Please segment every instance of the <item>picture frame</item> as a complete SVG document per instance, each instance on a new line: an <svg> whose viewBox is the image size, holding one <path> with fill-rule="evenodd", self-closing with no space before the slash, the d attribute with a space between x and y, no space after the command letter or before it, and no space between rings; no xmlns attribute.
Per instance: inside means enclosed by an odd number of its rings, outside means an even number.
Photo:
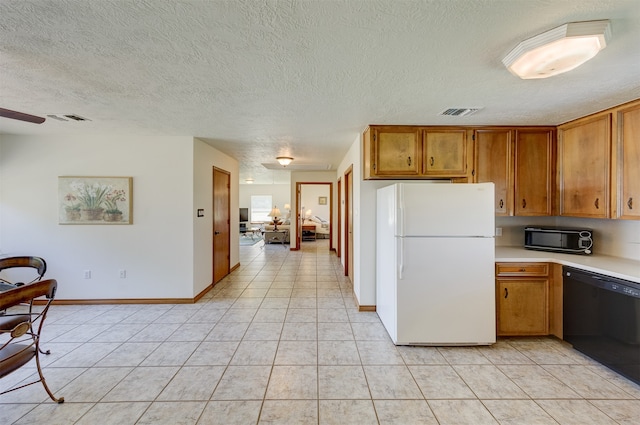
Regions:
<svg viewBox="0 0 640 425"><path fill-rule="evenodd" d="M320 196L318 199L318 204L321 205L326 205L327 203L327 197L325 196Z"/></svg>
<svg viewBox="0 0 640 425"><path fill-rule="evenodd" d="M126 225L133 224L133 197L132 177L67 176L59 176L58 181L58 223L64 225Z"/></svg>

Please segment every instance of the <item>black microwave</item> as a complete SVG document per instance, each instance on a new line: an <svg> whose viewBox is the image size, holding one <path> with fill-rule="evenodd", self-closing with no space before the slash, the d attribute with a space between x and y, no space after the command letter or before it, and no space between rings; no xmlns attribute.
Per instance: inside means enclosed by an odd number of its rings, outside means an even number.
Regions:
<svg viewBox="0 0 640 425"><path fill-rule="evenodd" d="M527 249L566 253L579 254L587 255L592 254L593 240L592 229L556 228L547 228L528 226L525 229L525 238L524 247Z"/></svg>

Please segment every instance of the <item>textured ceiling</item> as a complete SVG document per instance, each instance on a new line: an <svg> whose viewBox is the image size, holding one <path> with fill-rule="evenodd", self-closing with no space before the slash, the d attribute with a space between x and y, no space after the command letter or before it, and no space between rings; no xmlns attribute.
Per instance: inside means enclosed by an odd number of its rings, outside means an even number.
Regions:
<svg viewBox="0 0 640 425"><path fill-rule="evenodd" d="M286 172L265 169L260 163L273 161L277 155L293 156L296 164L337 164L366 124L556 124L640 97L640 5L637 0L366 0L207 1L144 0L61 0L49 1L3 0L0 4L0 107L42 116L49 114L77 114L92 120L84 123L52 121L37 125L0 118L0 134L104 134L185 135L199 138L240 160L241 182L252 176L258 184L287 181ZM612 33L610 45L591 61L569 73L545 80L521 80L508 73L500 61L519 41L567 22L610 18ZM481 111L467 118L441 117L437 114L449 107L483 107Z"/></svg>

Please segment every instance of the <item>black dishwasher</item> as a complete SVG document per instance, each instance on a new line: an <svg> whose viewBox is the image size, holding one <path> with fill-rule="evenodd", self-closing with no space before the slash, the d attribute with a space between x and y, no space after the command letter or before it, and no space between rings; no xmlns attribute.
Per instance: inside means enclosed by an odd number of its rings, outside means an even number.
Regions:
<svg viewBox="0 0 640 425"><path fill-rule="evenodd" d="M574 348L635 382L640 384L640 284L625 280L564 266L563 271L563 328L564 340L572 344Z"/></svg>

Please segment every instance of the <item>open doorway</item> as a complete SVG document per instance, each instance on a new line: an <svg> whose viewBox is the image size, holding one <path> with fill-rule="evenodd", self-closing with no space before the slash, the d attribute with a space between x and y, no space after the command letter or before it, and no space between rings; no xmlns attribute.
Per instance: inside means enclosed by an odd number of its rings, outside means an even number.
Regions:
<svg viewBox="0 0 640 425"><path fill-rule="evenodd" d="M333 182L298 182L296 185L296 217L298 221L296 239L297 243L297 247L301 247L301 243L311 240L324 239L329 239L329 248L333 251L333 240L332 236L333 220Z"/></svg>

